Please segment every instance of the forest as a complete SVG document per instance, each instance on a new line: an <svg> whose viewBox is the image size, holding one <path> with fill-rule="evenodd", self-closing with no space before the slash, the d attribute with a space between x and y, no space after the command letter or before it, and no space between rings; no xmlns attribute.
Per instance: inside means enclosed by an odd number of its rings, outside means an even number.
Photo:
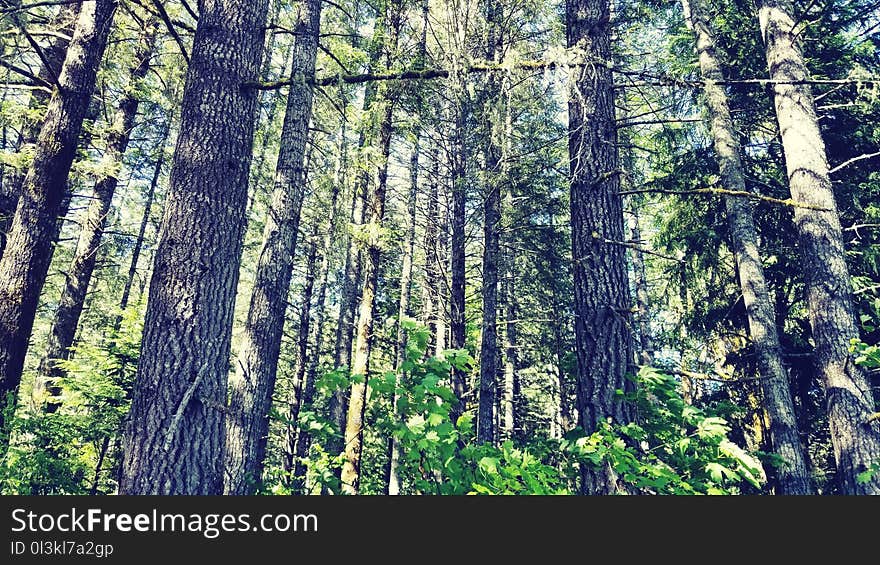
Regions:
<svg viewBox="0 0 880 565"><path fill-rule="evenodd" d="M37 495L880 495L880 2L874 0L16 0L0 1L0 494Z"/></svg>

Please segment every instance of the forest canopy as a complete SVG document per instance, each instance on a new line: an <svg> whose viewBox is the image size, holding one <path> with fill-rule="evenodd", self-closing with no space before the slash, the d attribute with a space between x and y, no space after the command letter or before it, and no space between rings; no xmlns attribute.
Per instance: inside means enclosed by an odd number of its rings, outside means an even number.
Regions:
<svg viewBox="0 0 880 565"><path fill-rule="evenodd" d="M126 0L0 0L0 492L4 494L175 495L431 494L880 495L880 125L880 3L873 0Z"/></svg>

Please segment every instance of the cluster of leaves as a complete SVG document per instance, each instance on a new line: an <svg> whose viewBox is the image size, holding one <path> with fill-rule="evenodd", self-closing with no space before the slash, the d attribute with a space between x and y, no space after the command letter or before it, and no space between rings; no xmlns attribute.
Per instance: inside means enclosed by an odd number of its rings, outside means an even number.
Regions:
<svg viewBox="0 0 880 565"><path fill-rule="evenodd" d="M378 418L377 428L396 439L400 455L398 472L404 492L424 494L479 494L483 495L570 494L576 491L578 466L610 466L619 477L622 492L641 492L647 494L733 494L760 488L766 477L760 462L729 439L730 425L720 415L686 404L681 395L675 377L647 367L639 373L636 391L621 400L632 403L639 415L638 422L622 425L607 423L594 433L587 435L577 428L561 440L534 439L517 446L509 439L498 446L476 443L471 411L456 417L459 402L447 384L453 369L468 371L473 360L465 351L450 350L437 357L426 356L428 330L414 321L403 322L409 337L405 361L399 370L369 379L372 402L387 402L395 407ZM317 440L309 462L310 481L336 493L339 483L333 471L341 462L338 456L322 451L323 440L339 433L330 422L308 411L300 419ZM351 381L343 369L326 374L319 385L323 387L344 387Z"/></svg>

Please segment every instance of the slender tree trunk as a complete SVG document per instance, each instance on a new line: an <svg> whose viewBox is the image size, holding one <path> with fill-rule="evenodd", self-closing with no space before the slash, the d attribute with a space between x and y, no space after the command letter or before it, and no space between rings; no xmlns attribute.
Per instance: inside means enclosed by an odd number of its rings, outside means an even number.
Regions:
<svg viewBox="0 0 880 565"><path fill-rule="evenodd" d="M505 439L514 439L519 421L517 406L520 390L518 367L518 343L517 328L518 306L515 291L515 272L512 255L508 255L507 262L507 271L505 275L505 280L502 286L505 305L505 333L503 419L503 434Z"/></svg>
<svg viewBox="0 0 880 565"><path fill-rule="evenodd" d="M343 131L340 155L340 162L334 182L330 206L331 214L328 230L323 238L319 279L319 288L314 309L316 321L314 325L313 352L309 358L300 405L304 407L311 407L313 403L319 362L323 346L323 338L326 315L325 303L330 262L329 251L336 233L339 214L338 206L341 178L347 164L345 135ZM293 477L293 491L302 494L306 494L306 462L311 444L311 436L307 428L298 426L295 449L295 461Z"/></svg>
<svg viewBox="0 0 880 565"><path fill-rule="evenodd" d="M0 376L0 400L4 407L9 403L14 403L20 381L39 296L47 275L51 249L57 224L58 212L62 202L81 129L95 85L98 67L103 56L118 3L114 0L97 0L82 6L63 67L58 78L59 86L53 92L38 140L34 158L23 184L19 203L11 224L7 247L0 262ZM5 428L4 411L0 411L0 430Z"/></svg>
<svg viewBox="0 0 880 565"><path fill-rule="evenodd" d="M482 317L477 435L477 442L496 443L495 419L493 415L497 399L498 347L498 333L497 322L500 248L499 230L501 218L501 148L497 140L493 138L493 119L490 113L485 111L481 124L486 175L484 187L484 210L483 225L484 245L482 267ZM488 33L486 48L486 59L493 62L502 55L503 47L499 25L503 17L500 4L489 1L486 5L486 18ZM485 92L484 109L493 108L501 93L500 83L495 73L490 73Z"/></svg>
<svg viewBox="0 0 880 565"><path fill-rule="evenodd" d="M383 114L379 127L377 178L367 199L366 214L367 223L370 227L363 269L364 285L360 302L351 375L362 379L358 382L354 382L351 387L348 406L344 438L344 461L341 473L342 491L346 494L358 494L359 490L369 364L375 309L375 297L378 287L381 247L380 238L384 220L390 147L393 130L393 93L389 92L389 85L383 84L378 87L376 101ZM389 0L384 18L388 36L385 45L385 68L390 68L396 51L401 22L402 7L398 0Z"/></svg>
<svg viewBox="0 0 880 565"><path fill-rule="evenodd" d="M457 91L453 109L454 121L451 157L452 203L451 215L450 262L451 278L448 303L449 311L450 347L454 349L466 349L465 293L466 273L466 243L465 234L466 212L466 121L468 104L464 84L456 84L453 89ZM452 372L452 388L459 403L452 411L452 420L456 421L464 409L466 389L466 376L462 370L454 368Z"/></svg>
<svg viewBox="0 0 880 565"><path fill-rule="evenodd" d="M407 200L407 230L403 248L404 253L402 263L402 269L400 281L400 297L398 307L398 314L395 356L395 368L398 374L398 387L401 379L400 371L406 355L407 335L403 327L404 320L411 315L410 302L412 286L413 258L415 245L416 209L418 189L420 141L419 137L420 131L416 127L414 146L410 161L410 188ZM386 495L400 495L399 462L401 455L398 439L392 435L389 440L388 462L386 480ZM401 418L397 407L399 396L395 391L392 406L397 421Z"/></svg>
<svg viewBox="0 0 880 565"><path fill-rule="evenodd" d="M796 417L787 374L782 364L781 349L775 323L775 317L764 274L751 202L747 199L727 196L725 202L731 241L738 269L740 287L747 312L750 336L754 347L765 405L770 421L770 444L782 462L775 475L779 493L787 495L811 494L813 490L798 434ZM740 192L746 192L741 155L741 149L731 116L726 94L724 88L714 83L725 79L715 45L714 34L702 0L683 0L686 19L696 35L696 44L702 75L707 82L704 88L706 103L709 109L716 156L725 188Z"/></svg>
<svg viewBox="0 0 880 565"><path fill-rule="evenodd" d="M225 494L250 494L261 481L269 424L269 416L276 377L301 212L306 190L305 155L312 109L313 91L307 80L314 76L319 34L321 5L320 0L307 0L300 8L293 59L292 80L282 132L274 186L247 317L242 334L235 375L232 380L226 426Z"/></svg>
<svg viewBox="0 0 880 565"><path fill-rule="evenodd" d="M858 475L880 460L880 421L876 420L874 400L866 374L856 363L849 349L851 340L859 338L853 310L853 295L838 212L829 176L826 152L816 116L815 106L810 86L803 83L809 76L797 38L791 3L787 0L764 0L760 3L759 17L771 79L788 82L773 85L774 102L783 145L791 195L794 200L818 209L796 207L794 213L806 289L807 303L815 346L815 362L825 388L828 419L837 467L837 476L842 494L880 494L880 472L861 484Z"/></svg>
<svg viewBox="0 0 880 565"><path fill-rule="evenodd" d="M124 494L219 494L223 492L225 419L232 323L246 219L249 173L257 107L257 92L241 86L258 78L264 39L268 0L210 0L202 3L181 108L181 124L149 292L143 340L130 415L124 442L123 480L119 490Z"/></svg>
<svg viewBox="0 0 880 565"><path fill-rule="evenodd" d="M357 238L351 233L347 233L347 249L341 302L337 328L334 360L335 368L344 366L351 369L352 353L355 336L355 319L357 315L363 276L363 249ZM353 230L362 229L364 222L367 194L370 178L369 172L365 170L358 175L353 190L351 220ZM345 430L349 395L349 390L336 390L330 399L329 408L331 418L341 433ZM374 144L374 127L371 120L367 120L360 124L358 150L361 154ZM368 71L374 69L381 57L381 51L375 43L381 39L381 21L374 28ZM369 82L365 88L362 108L365 115L375 102L377 87L376 82ZM330 453L340 453L343 449L342 436L329 443Z"/></svg>
<svg viewBox="0 0 880 565"><path fill-rule="evenodd" d="M73 35L81 3L63 4L49 27L57 30L43 50L46 64L41 64L37 77L51 84L60 75L66 56L70 38ZM5 248L8 230L17 207L24 178L24 174L14 174L2 184L0 192L0 258ZM36 144L41 130L42 122L35 120L28 120L24 126L18 142L19 149ZM29 110L40 110L50 102L51 92L40 89L32 91L29 103Z"/></svg>
<svg viewBox="0 0 880 565"><path fill-rule="evenodd" d="M440 221L439 196L439 160L438 149L435 144L431 149L430 158L431 167L428 182L428 200L426 214L426 225L423 246L425 257L425 284L430 302L427 312L427 322L430 334L433 338L435 346L434 354L438 354L436 345L440 340L439 320L442 315L441 297L441 284L440 280L442 273L441 257L439 225Z"/></svg>
<svg viewBox="0 0 880 565"><path fill-rule="evenodd" d="M126 277L119 305L120 314L116 318L113 326L114 330L119 330L122 320L122 314L128 307L132 288L137 271L147 227L149 223L156 192L166 159L166 144L170 135L171 118L169 115L156 148L156 160L154 170L145 200L144 209Z"/></svg>
<svg viewBox="0 0 880 565"><path fill-rule="evenodd" d="M118 172L114 172L96 182L72 262L68 270L59 305L55 313L49 336L47 351L40 364L38 378L48 386L48 397L45 406L47 412L55 412L59 406L61 389L57 382L66 374L58 363L68 359L94 269L107 218L118 183ZM109 159L120 169L135 123L140 102L137 97L138 82L143 80L150 68L155 46L158 27L156 20L150 20L145 23L139 45L135 54L135 64L131 70L131 83L127 94L120 102L112 123L104 159Z"/></svg>
<svg viewBox="0 0 880 565"><path fill-rule="evenodd" d="M569 103L569 149L571 176L570 185L575 316L575 330L578 373L578 408L582 425L589 434L610 418L615 423L626 423L630 418L629 411L615 391L630 388L625 377L631 363L629 325L630 305L625 250L622 246L606 243L623 241L624 235L615 121L612 74L610 69L593 61L612 61L609 0L569 0L567 4L567 45L576 49L587 64L579 67L572 82ZM610 494L617 491L616 476L610 464L604 463L601 467L581 466L582 487L584 494Z"/></svg>
<svg viewBox="0 0 880 565"><path fill-rule="evenodd" d="M308 345L310 335L311 313L311 303L316 277L315 268L317 260L317 240L319 219L316 217L309 243L306 264L306 276L302 294L302 303L300 311L297 341L297 358L293 377L288 395L288 424L285 431L285 445L282 463L282 470L290 477L295 470L295 461L299 414L303 405L303 393L307 364Z"/></svg>

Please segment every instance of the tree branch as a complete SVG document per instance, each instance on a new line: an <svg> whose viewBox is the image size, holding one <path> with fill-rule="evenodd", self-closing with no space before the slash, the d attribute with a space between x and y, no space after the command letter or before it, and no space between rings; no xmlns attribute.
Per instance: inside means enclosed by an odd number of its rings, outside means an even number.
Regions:
<svg viewBox="0 0 880 565"><path fill-rule="evenodd" d="M767 202L775 204L818 211L831 211L822 207L796 202L790 199L780 199L752 193L751 192L730 190L718 188L701 188L703 189L681 190L642 189L623 191L619 192L620 195L629 195L636 194L653 193L675 195L702 194L715 194L748 198Z"/></svg>

